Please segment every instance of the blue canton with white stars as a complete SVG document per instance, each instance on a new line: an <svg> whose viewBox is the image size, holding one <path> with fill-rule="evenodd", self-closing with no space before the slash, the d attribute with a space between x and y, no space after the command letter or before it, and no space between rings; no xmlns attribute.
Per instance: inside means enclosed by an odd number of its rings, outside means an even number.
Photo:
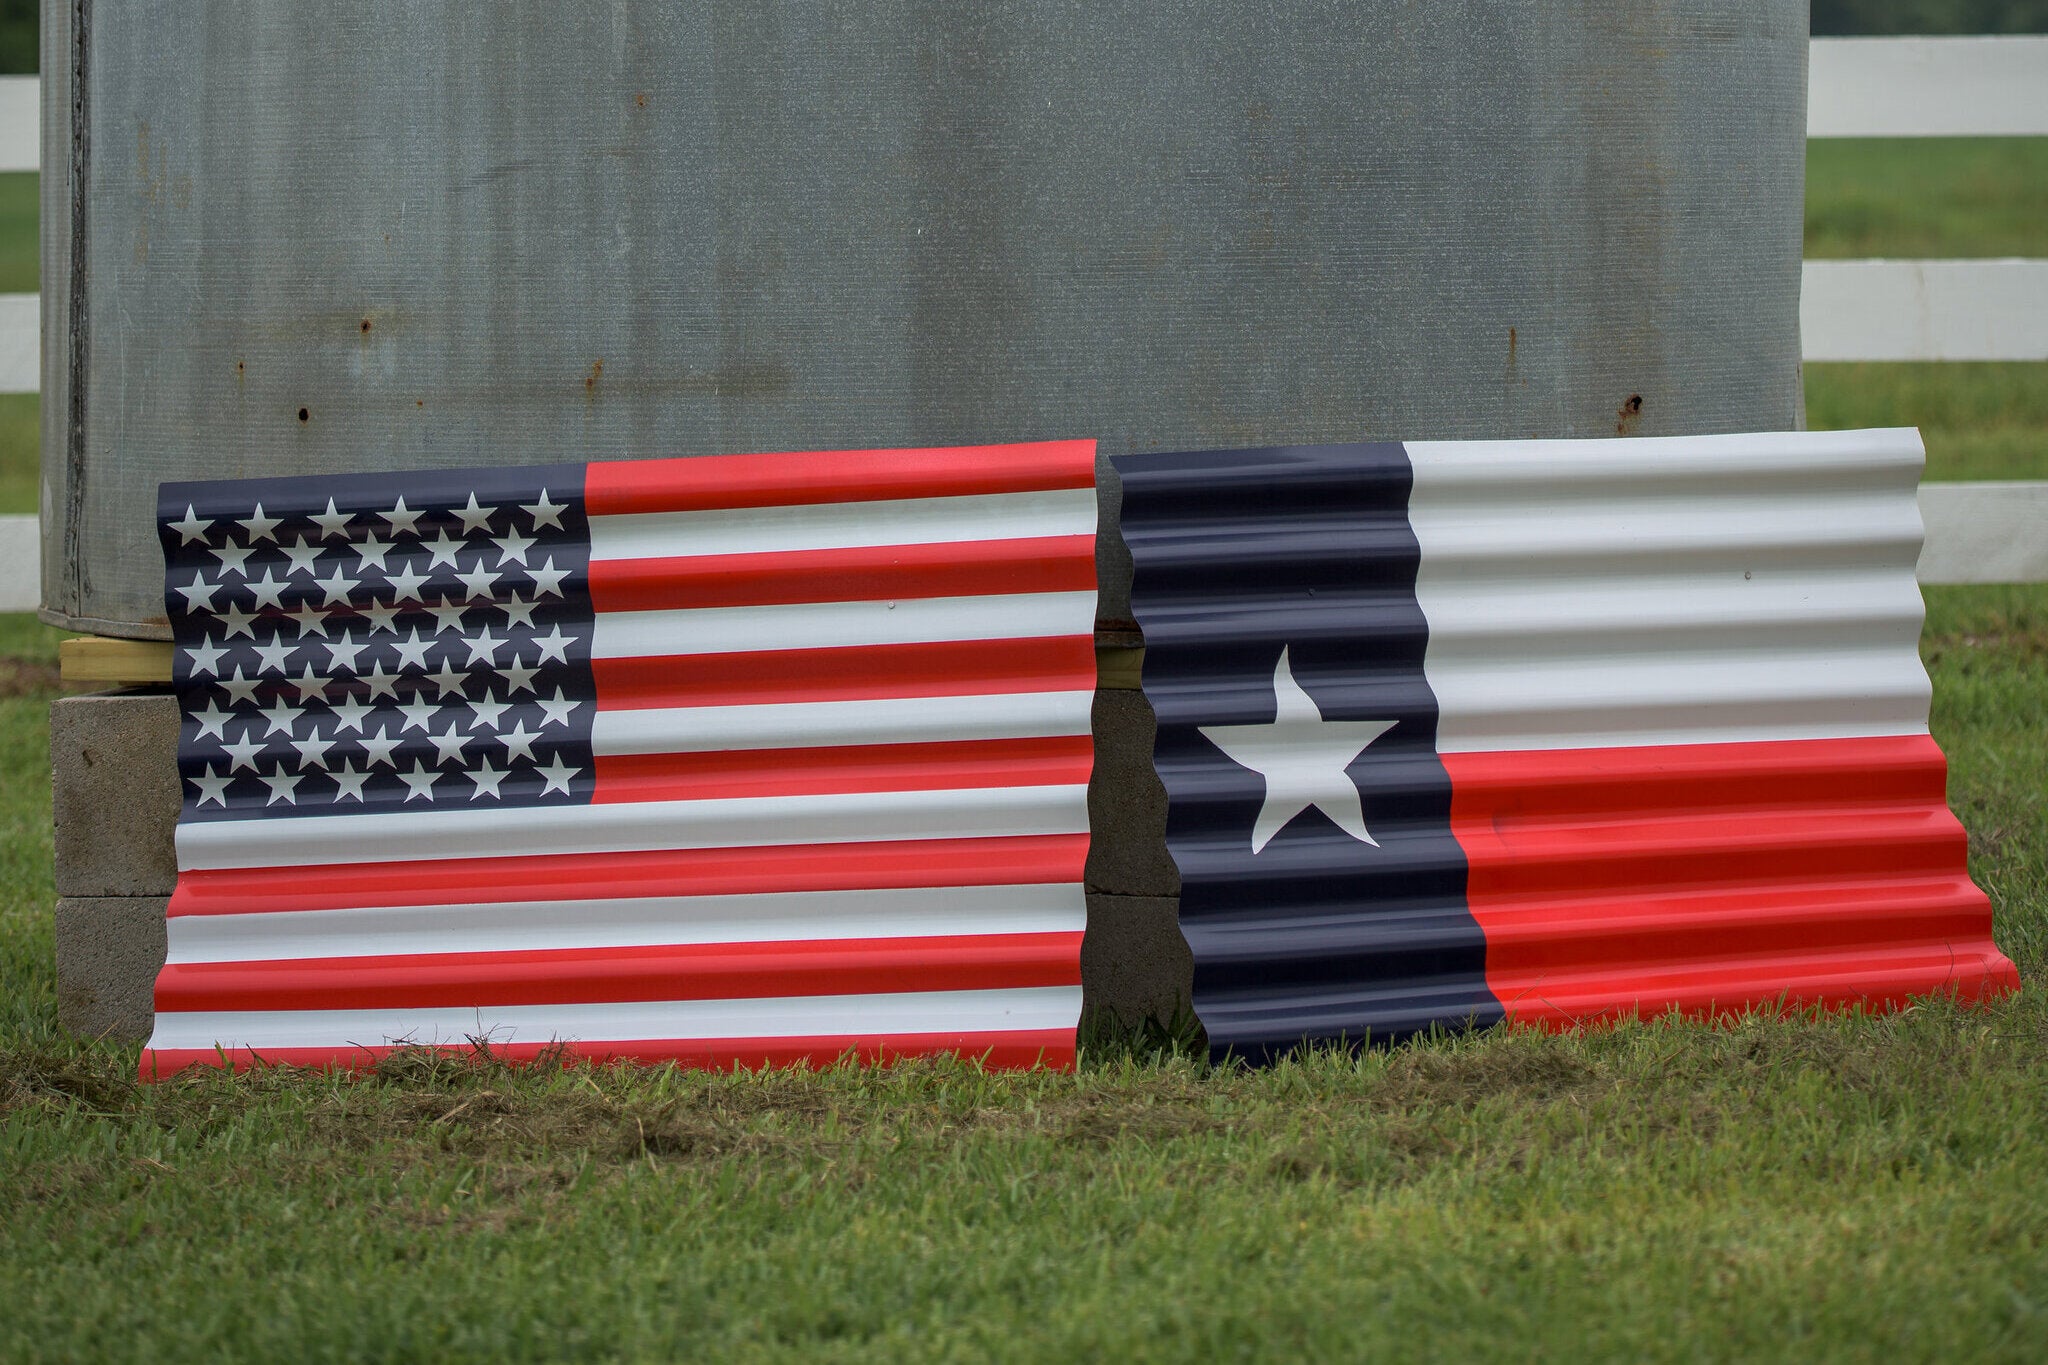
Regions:
<svg viewBox="0 0 2048 1365"><path fill-rule="evenodd" d="M179 751L187 820L582 803L591 799L594 773L590 736L595 703L582 464L442 472L165 484L160 488L159 516L182 726Z"/></svg>

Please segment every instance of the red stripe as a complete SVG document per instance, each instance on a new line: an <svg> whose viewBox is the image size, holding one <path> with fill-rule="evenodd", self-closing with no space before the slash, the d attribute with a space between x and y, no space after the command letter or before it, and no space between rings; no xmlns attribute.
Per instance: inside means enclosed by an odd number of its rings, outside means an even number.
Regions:
<svg viewBox="0 0 2048 1365"><path fill-rule="evenodd" d="M602 612L729 607L811 602L911 599L1094 590L1094 536L1066 536L940 544L592 561L588 574L593 607Z"/></svg>
<svg viewBox="0 0 2048 1365"><path fill-rule="evenodd" d="M1081 634L1041 639L975 641L593 660L600 709L612 710L1053 691L1093 690L1097 676L1092 635Z"/></svg>
<svg viewBox="0 0 2048 1365"><path fill-rule="evenodd" d="M1945 804L1945 761L1930 736L1443 756L1453 785L1452 828L1469 861L1468 903L1486 937L1488 985L1515 1019L1558 1026L1588 1019L1671 1010L1708 1014L1805 1004L1895 1004L1913 994L1953 989L1972 999L2014 988L2017 974L1991 942L1989 902L1966 876L1966 835Z"/></svg>
<svg viewBox="0 0 2048 1365"><path fill-rule="evenodd" d="M592 463L586 467L585 504L591 516L638 513L955 496L1092 487L1094 481L1095 443L1091 440L944 448L806 452Z"/></svg>
<svg viewBox="0 0 2048 1365"><path fill-rule="evenodd" d="M1069 1071L1075 1063L1076 1041L1072 1028L955 1033L705 1040L637 1040L567 1044L517 1044L490 1048L490 1057L522 1064L536 1061L672 1063L685 1067L721 1071L790 1067L824 1068L844 1059L869 1065L950 1054L995 1070L1046 1068ZM419 1050L391 1046L284 1049L268 1050L144 1049L138 1071L143 1082L165 1079L190 1067L225 1067L241 1071L268 1064L347 1070L367 1069L394 1052ZM463 1056L471 1049L436 1049Z"/></svg>
<svg viewBox="0 0 2048 1365"><path fill-rule="evenodd" d="M1093 767L1092 737L1086 734L1037 738L670 754L598 756L594 803L757 796L1073 784L1086 785Z"/></svg>
<svg viewBox="0 0 2048 1365"><path fill-rule="evenodd" d="M155 1000L159 1012L336 1010L589 1004L630 1000L752 999L1079 985L1080 932L488 952L166 965L157 981Z"/></svg>
<svg viewBox="0 0 2048 1365"><path fill-rule="evenodd" d="M169 914L219 914L363 907L537 901L567 899L1079 882L1088 849L1087 834L745 848L459 859L284 868L253 868L182 872L170 901Z"/></svg>

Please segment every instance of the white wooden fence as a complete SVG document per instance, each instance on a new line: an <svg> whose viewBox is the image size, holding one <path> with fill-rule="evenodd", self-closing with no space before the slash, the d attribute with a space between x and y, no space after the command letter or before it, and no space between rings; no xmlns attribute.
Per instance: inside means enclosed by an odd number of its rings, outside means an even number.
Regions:
<svg viewBox="0 0 2048 1365"><path fill-rule="evenodd" d="M1804 358L1811 361L1974 360L2048 360L2048 260L1830 260L1804 263L1801 316ZM2048 136L2048 37L1816 38L1810 46L1808 130L1810 137ZM1919 574L1928 583L2048 581L2048 483L1928 484L1920 498L1928 534ZM0 295L0 392L29 393L39 389L40 318L37 295ZM36 77L0 77L0 171L38 170L40 99ZM36 517L0 515L0 611L31 610L37 605Z"/></svg>

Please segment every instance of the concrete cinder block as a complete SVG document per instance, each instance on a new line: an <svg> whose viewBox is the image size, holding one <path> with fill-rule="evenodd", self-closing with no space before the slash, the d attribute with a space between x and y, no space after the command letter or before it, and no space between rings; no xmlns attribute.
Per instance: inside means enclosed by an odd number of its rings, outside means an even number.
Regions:
<svg viewBox="0 0 2048 1365"><path fill-rule="evenodd" d="M1141 691L1099 689L1095 695L1093 714L1095 765L1088 795L1091 839L1085 878L1089 891L1124 896L1176 897L1180 889L1179 875L1165 845L1166 794L1151 764L1155 720Z"/></svg>
<svg viewBox="0 0 2048 1365"><path fill-rule="evenodd" d="M176 884L175 829L182 799L176 757L180 721L176 698L166 693L114 692L61 698L50 705L50 724L56 885L60 897L168 896Z"/></svg>
<svg viewBox="0 0 2048 1365"><path fill-rule="evenodd" d="M58 900L55 915L55 945L60 1023L76 1034L128 1041L146 1040L153 1025L153 989L167 952L166 916L168 897L69 897Z"/></svg>
<svg viewBox="0 0 2048 1365"><path fill-rule="evenodd" d="M1087 895L1087 928L1081 955L1085 1012L1108 1011L1129 1027L1149 1018L1167 1024L1192 1001L1192 955L1178 927L1177 900L1167 897L1141 897L1094 894Z"/></svg>

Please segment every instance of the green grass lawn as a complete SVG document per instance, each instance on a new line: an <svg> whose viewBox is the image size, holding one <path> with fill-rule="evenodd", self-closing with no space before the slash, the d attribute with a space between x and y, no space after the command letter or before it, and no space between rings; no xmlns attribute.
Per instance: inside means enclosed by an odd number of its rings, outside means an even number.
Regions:
<svg viewBox="0 0 2048 1365"><path fill-rule="evenodd" d="M2048 138L1904 138L1900 139L1822 139L1808 143L1804 255L1809 258L2041 256L2048 253Z"/></svg>
<svg viewBox="0 0 2048 1365"><path fill-rule="evenodd" d="M1980 1012L1933 1002L1896 1016L1754 1021L1718 1029L1662 1021L1560 1037L1497 1030L1358 1058L1324 1055L1256 1074L1113 1046L1094 1050L1077 1075L986 1075L964 1064L719 1077L663 1069L529 1070L403 1057L374 1076L200 1075L148 1089L132 1083L136 1049L63 1038L54 1027L44 712L52 679L28 669L0 710L0 1359L18 1360L647 1358L749 1360L1473 1358L2039 1361L2048 1347L2048 815L2048 587L1933 589L1924 652L1936 681L1934 730L1952 757L1952 799L1972 833L1972 871L1994 898L1999 943L2022 964L2024 993ZM0 626L0 652L48 663L52 634L17 620Z"/></svg>

